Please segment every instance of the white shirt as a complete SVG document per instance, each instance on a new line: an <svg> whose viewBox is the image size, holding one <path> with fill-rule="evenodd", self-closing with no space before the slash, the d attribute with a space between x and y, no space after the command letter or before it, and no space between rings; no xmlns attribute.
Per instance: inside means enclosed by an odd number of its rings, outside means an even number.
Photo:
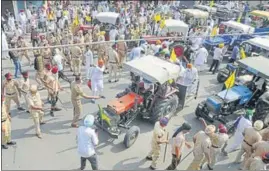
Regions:
<svg viewBox="0 0 269 171"><path fill-rule="evenodd" d="M54 64L55 63L56 64L59 70L59 71L63 70L62 60L63 58L61 55L57 54L53 57Z"/></svg>
<svg viewBox="0 0 269 171"><path fill-rule="evenodd" d="M95 132L96 131L91 128L88 128L84 126L80 126L78 129L77 134L77 136L78 152L80 156L86 158L90 157L95 154L95 146L97 146L99 142L98 138Z"/></svg>
<svg viewBox="0 0 269 171"><path fill-rule="evenodd" d="M91 64L92 66L93 64L93 54L91 50L89 50L84 54L86 61L86 68L89 68Z"/></svg>
<svg viewBox="0 0 269 171"><path fill-rule="evenodd" d="M57 17L61 17L62 15L62 11L61 10L57 10L56 15Z"/></svg>
<svg viewBox="0 0 269 171"><path fill-rule="evenodd" d="M109 33L110 41L113 40L115 40L117 35L119 35L118 31L115 29L111 30Z"/></svg>
<svg viewBox="0 0 269 171"><path fill-rule="evenodd" d="M40 22L45 22L46 20L46 13L44 12L40 14Z"/></svg>
<svg viewBox="0 0 269 171"><path fill-rule="evenodd" d="M26 14L29 21L32 17L32 15L30 9L26 9Z"/></svg>
<svg viewBox="0 0 269 171"><path fill-rule="evenodd" d="M215 48L214 53L213 59L221 61L223 57L222 54L223 52L221 48Z"/></svg>
<svg viewBox="0 0 269 171"><path fill-rule="evenodd" d="M208 53L207 49L206 49L203 47L199 49L196 54L197 54L194 62L194 65L199 65L197 66L202 65L207 62Z"/></svg>
<svg viewBox="0 0 269 171"><path fill-rule="evenodd" d="M92 72L92 76L91 80L103 80L103 73L105 69L105 66L104 66L101 68L97 66L93 68Z"/></svg>
<svg viewBox="0 0 269 171"><path fill-rule="evenodd" d="M27 18L24 12L23 12L19 14L19 21L24 24L27 22Z"/></svg>
<svg viewBox="0 0 269 171"><path fill-rule="evenodd" d="M194 82L194 81L198 79L198 73L197 69L193 67L192 69L186 69L184 73L183 74L183 78L182 76L181 82L183 85L188 86L192 85Z"/></svg>

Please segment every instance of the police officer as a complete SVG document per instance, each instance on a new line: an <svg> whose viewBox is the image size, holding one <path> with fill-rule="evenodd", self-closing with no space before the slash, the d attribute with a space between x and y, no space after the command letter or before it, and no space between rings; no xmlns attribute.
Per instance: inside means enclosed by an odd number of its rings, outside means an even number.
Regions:
<svg viewBox="0 0 269 171"><path fill-rule="evenodd" d="M28 75L28 71L24 71L26 72L22 72L23 78L20 83L20 87L19 90L23 96L25 100L27 112L29 113L27 101L27 94L29 93L30 83Z"/></svg>
<svg viewBox="0 0 269 171"><path fill-rule="evenodd" d="M262 135L262 140L265 141L269 141L269 126L267 126L267 127L260 131L261 137Z"/></svg>
<svg viewBox="0 0 269 171"><path fill-rule="evenodd" d="M113 45L113 46L109 48L108 55L109 71L109 77L108 81L111 82L112 73L113 74L114 74L115 83L119 81L118 76L119 59L118 52L117 54L116 48L116 44Z"/></svg>
<svg viewBox="0 0 269 171"><path fill-rule="evenodd" d="M14 145L17 143L13 141L11 141L11 118L6 109L5 99L3 95L1 98L2 111L2 115L1 120L2 126L1 131L2 129L2 142L1 147L4 149L8 149L8 146L6 145Z"/></svg>
<svg viewBox="0 0 269 171"><path fill-rule="evenodd" d="M85 95L85 94L82 90L81 85L82 81L80 76L76 76L75 79L75 81L71 83L71 99L74 109L74 115L73 120L71 126L77 128L78 126L79 117L80 117L82 110L81 97L88 99L97 99L101 97L99 96L89 96Z"/></svg>
<svg viewBox="0 0 269 171"><path fill-rule="evenodd" d="M250 158L252 153L251 152L252 145L262 140L262 138L258 131L260 131L263 127L263 122L259 120L257 120L253 126L255 127L246 128L243 133L244 139L242 143L241 149L239 153L238 152L237 156L235 160L235 163L239 163L241 160L241 158L245 153L244 158L244 159L242 163L241 168L243 168L246 163L246 161Z"/></svg>
<svg viewBox="0 0 269 171"><path fill-rule="evenodd" d="M7 113L10 113L10 109L11 101L12 99L17 105L17 109L22 111L24 110L21 106L19 100L19 96L21 96L19 89L19 85L18 82L12 79L12 75L10 73L6 73L5 76L6 80L4 81L3 90L3 95L5 92L6 103Z"/></svg>
<svg viewBox="0 0 269 171"><path fill-rule="evenodd" d="M58 80L58 68L55 66L51 69L52 75L49 76L47 81L45 85L47 87L49 96L50 97L51 109L50 114L53 118L54 116L54 111L60 111L61 109L57 107L56 108L56 104L58 100L58 98L59 90L63 90L60 85L59 81Z"/></svg>
<svg viewBox="0 0 269 171"><path fill-rule="evenodd" d="M38 51L34 51L34 58L35 56L34 63L34 67L36 71L35 79L38 84L38 89L40 90L44 88L43 86L42 79L44 76L44 64L43 59L39 52Z"/></svg>
<svg viewBox="0 0 269 171"><path fill-rule="evenodd" d="M182 156L182 152L185 145L188 147L186 148L191 148L191 145L185 140L185 136L191 129L191 125L184 123L181 127L177 129L177 130L172 137L172 162L166 170L175 170L178 165L180 161Z"/></svg>
<svg viewBox="0 0 269 171"><path fill-rule="evenodd" d="M210 137L211 136L214 134L216 129L214 125L208 125L205 129L205 131L200 131L196 134L195 134L193 138L194 146L193 155L194 153L194 158L187 170L200 170L204 157L206 157L206 159L209 167L209 164L210 166L212 160L210 154L210 148L212 145Z"/></svg>
<svg viewBox="0 0 269 171"><path fill-rule="evenodd" d="M227 144L229 137L227 133L227 129L223 124L219 124L218 129L218 133L214 133L210 135L210 139L212 144L210 148L210 158L212 159L210 165L208 163L208 168L212 170L215 165L220 154L223 150ZM207 126L207 125L204 119L202 118L199 119L203 122L203 124L206 128ZM206 161L205 157L204 159L201 166L206 162Z"/></svg>
<svg viewBox="0 0 269 171"><path fill-rule="evenodd" d="M157 161L160 155L161 145L161 144L168 143L168 141L166 138L167 133L166 132L165 128L167 125L169 120L167 119L169 118L161 118L160 120L156 122L154 127L152 140L151 143L151 150L146 158L148 160L152 160L152 162L150 168L150 169L155 170L157 165Z"/></svg>
<svg viewBox="0 0 269 171"><path fill-rule="evenodd" d="M50 76L52 75L51 69L51 67L52 69L51 64L46 64L43 72L43 78L41 78L41 82L42 81L44 85L47 90L48 94L47 98L47 102L49 102L51 97L50 96L49 90L47 86L49 81Z"/></svg>
<svg viewBox="0 0 269 171"><path fill-rule="evenodd" d="M44 112L43 111L43 107L44 105L41 99L39 92L37 90L37 86L35 85L31 85L30 88L30 93L28 94L28 98L29 110L32 118L34 122L36 132L36 136L41 139L42 138L41 134L40 125L45 124L43 121Z"/></svg>
<svg viewBox="0 0 269 171"><path fill-rule="evenodd" d="M74 73L72 74L75 76L80 75L81 73L81 65L82 51L80 47L78 46L74 46L72 47L71 47L72 63L72 69ZM80 41L77 37L75 40L74 38L74 44L80 43Z"/></svg>
<svg viewBox="0 0 269 171"><path fill-rule="evenodd" d="M27 46L26 42L22 39L24 38L20 36L18 37L17 46L19 48L26 48ZM28 53L28 50L23 50L20 52L20 56L22 57L26 57L29 63L29 65L31 65L31 61Z"/></svg>
<svg viewBox="0 0 269 171"><path fill-rule="evenodd" d="M255 170L259 171L260 170L268 170L269 162L269 153L267 150L267 152L261 155L262 156L257 156L253 158L252 159L250 162L250 163L248 168L245 169L249 170L253 170L251 171Z"/></svg>

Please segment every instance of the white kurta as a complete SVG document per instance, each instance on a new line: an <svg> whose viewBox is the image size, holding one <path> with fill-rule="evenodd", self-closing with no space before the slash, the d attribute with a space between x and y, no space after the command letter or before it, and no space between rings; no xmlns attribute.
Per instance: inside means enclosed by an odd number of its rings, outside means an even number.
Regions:
<svg viewBox="0 0 269 171"><path fill-rule="evenodd" d="M3 51L4 50L8 50L8 45L6 36L4 32L2 31L2 55L4 58L8 57L8 51L4 52Z"/></svg>
<svg viewBox="0 0 269 171"><path fill-rule="evenodd" d="M15 24L15 18L13 17L9 17L8 22L8 24L12 31L14 31L16 29Z"/></svg>
<svg viewBox="0 0 269 171"><path fill-rule="evenodd" d="M86 66L87 73L86 74L86 78L88 79L92 78L91 77L92 68L91 65L93 65L93 54L91 50L88 51L84 54L86 63L85 67Z"/></svg>
<svg viewBox="0 0 269 171"><path fill-rule="evenodd" d="M194 65L197 66L201 66L205 64L207 62L208 52L203 46L202 48L201 48L197 51L196 56L194 60Z"/></svg>
<svg viewBox="0 0 269 171"><path fill-rule="evenodd" d="M93 95L96 96L98 95L98 91L100 93L102 92L104 87L103 82L103 73L105 69L105 66L104 66L101 68L97 66L98 67L93 68L92 73L91 80Z"/></svg>
<svg viewBox="0 0 269 171"><path fill-rule="evenodd" d="M252 127L252 122L249 120L243 117L242 117L239 122L236 130L234 136L234 142L230 145L228 147L226 151L228 153L233 151L237 149L242 143L244 138L243 134L242 134L245 129L251 127Z"/></svg>
<svg viewBox="0 0 269 171"><path fill-rule="evenodd" d="M198 79L198 73L197 69L193 67L192 69L186 69L183 74L182 78L180 79L180 83L188 87L187 89L187 93L189 94L191 93L195 93L196 89L196 87Z"/></svg>

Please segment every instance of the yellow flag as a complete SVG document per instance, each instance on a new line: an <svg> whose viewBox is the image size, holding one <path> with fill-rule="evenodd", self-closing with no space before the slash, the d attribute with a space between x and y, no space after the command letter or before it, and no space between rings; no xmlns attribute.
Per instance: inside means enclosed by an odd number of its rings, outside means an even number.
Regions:
<svg viewBox="0 0 269 171"><path fill-rule="evenodd" d="M234 86L235 82L235 71L234 71L225 82L225 86L227 90L228 89Z"/></svg>
<svg viewBox="0 0 269 171"><path fill-rule="evenodd" d="M218 27L216 26L212 29L211 36L213 36L213 37L217 35L217 33Z"/></svg>
<svg viewBox="0 0 269 171"><path fill-rule="evenodd" d="M214 5L214 0L211 0L210 3L210 7L211 9Z"/></svg>
<svg viewBox="0 0 269 171"><path fill-rule="evenodd" d="M74 26L78 26L79 24L79 20L78 15L76 15L74 20L73 23Z"/></svg>
<svg viewBox="0 0 269 171"><path fill-rule="evenodd" d="M161 15L160 14L156 14L154 18L155 21L157 22L161 20Z"/></svg>
<svg viewBox="0 0 269 171"><path fill-rule="evenodd" d="M177 57L175 52L174 47L170 56L170 60L173 62L176 62Z"/></svg>
<svg viewBox="0 0 269 171"><path fill-rule="evenodd" d="M160 27L160 28L164 28L165 26L165 20L161 20L160 24L161 22Z"/></svg>
<svg viewBox="0 0 269 171"><path fill-rule="evenodd" d="M246 56L245 52L243 48L241 48L240 51L240 55L241 59L247 58L246 57Z"/></svg>
<svg viewBox="0 0 269 171"><path fill-rule="evenodd" d="M86 16L86 21L90 22L91 21L91 17L90 16Z"/></svg>

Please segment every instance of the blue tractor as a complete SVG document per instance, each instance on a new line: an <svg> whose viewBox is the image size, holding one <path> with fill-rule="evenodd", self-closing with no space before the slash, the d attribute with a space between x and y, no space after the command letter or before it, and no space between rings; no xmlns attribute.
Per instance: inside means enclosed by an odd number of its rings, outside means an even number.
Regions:
<svg viewBox="0 0 269 171"><path fill-rule="evenodd" d="M253 79L245 84L240 85L236 85L229 89L223 90L220 92L209 97L204 101L198 105L196 109L195 114L198 118L204 118L206 121L211 122L218 121L226 125L229 130L232 127L234 122L240 113L240 111L244 111L244 109L255 109L254 120L264 120L265 125L269 125L269 68L269 59L262 56L258 56L260 57L247 58L238 61L239 67L244 69L252 73Z"/></svg>

